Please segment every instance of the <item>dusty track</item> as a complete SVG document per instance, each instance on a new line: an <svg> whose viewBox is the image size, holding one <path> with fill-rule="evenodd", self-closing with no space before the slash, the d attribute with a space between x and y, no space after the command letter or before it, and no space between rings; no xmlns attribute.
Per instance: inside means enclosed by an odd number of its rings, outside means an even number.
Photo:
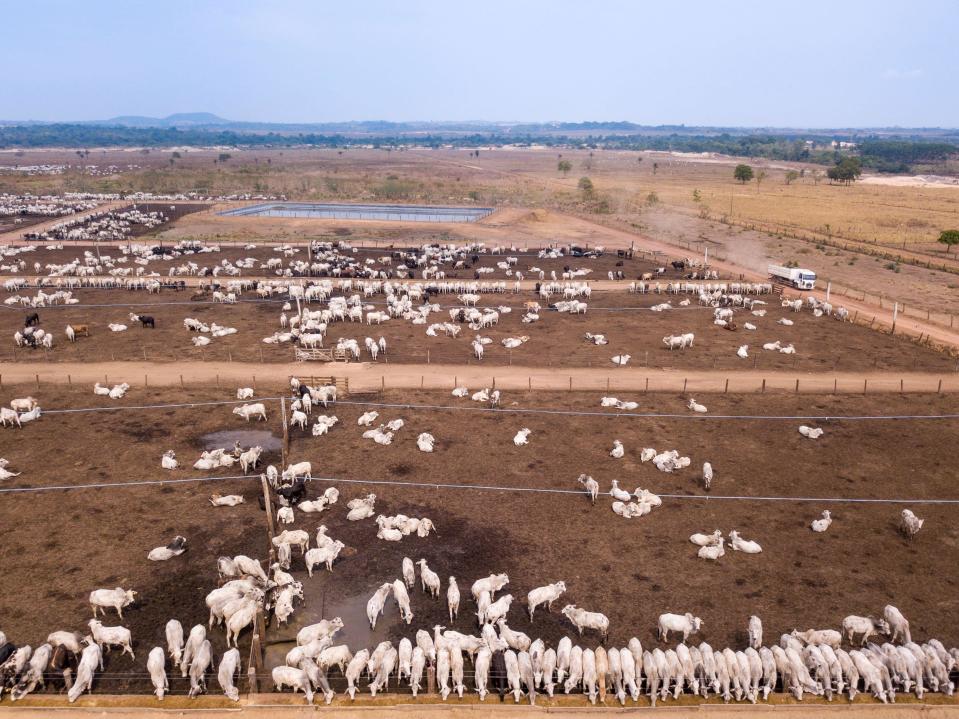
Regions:
<svg viewBox="0 0 959 719"><path fill-rule="evenodd" d="M502 389L655 391L712 393L721 392L798 391L803 393L856 392L959 392L959 373L943 374L899 372L812 373L745 371L659 371L636 368L551 368L518 366L502 367L427 364L415 365L391 365L383 363L291 363L287 364L178 362L174 363L133 362L76 363L37 363L0 364L0 379L4 383L44 382L61 383L127 382L137 386L145 381L151 385L210 385L217 381L242 386L255 382L272 385L286 382L290 376L332 376L348 378L351 391L412 388L447 389L462 385L475 389L492 386Z"/></svg>
<svg viewBox="0 0 959 719"><path fill-rule="evenodd" d="M630 705L623 709L607 700L607 706L588 707L582 704L582 697L556 699L548 705L500 704L493 696L485 702L452 700L440 704L435 696L424 695L415 703L392 704L388 695L381 701L362 698L355 704L345 704L340 697L329 710L337 716L357 716L366 719L418 719L442 713L443 718L456 719L511 716L534 718L558 715L569 717L590 717L605 709L610 712L638 712L685 716L696 715L718 719L746 716L764 719L783 716L796 717L849 716L867 719L892 719L921 716L930 719L959 716L959 703L916 703L901 695L895 705L881 705L861 696L854 704L840 703L827 704L809 699L801 705L790 701L756 705L742 704L730 705L694 703L683 699L651 709L646 704ZM245 715L270 719L285 719L314 714L322 705L306 706L301 696L269 694L245 695L237 705L212 696L202 696L194 700L168 695L161 708L151 697L120 697L87 695L74 705L66 705L62 699L38 701L30 698L12 707L7 703L1 711L13 716L45 718L52 715L82 719L104 715L119 719L138 719L167 716L174 712L178 715L220 719Z"/></svg>

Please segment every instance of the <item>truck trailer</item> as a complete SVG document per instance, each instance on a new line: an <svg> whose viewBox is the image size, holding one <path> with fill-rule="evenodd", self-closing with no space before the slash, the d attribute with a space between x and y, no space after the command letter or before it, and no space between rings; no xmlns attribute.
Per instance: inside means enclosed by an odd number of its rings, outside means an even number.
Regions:
<svg viewBox="0 0 959 719"><path fill-rule="evenodd" d="M768 270L770 277L775 281L787 284L796 289L801 290L812 290L815 288L816 274L811 270L803 268L790 268L783 266L773 265L769 265Z"/></svg>

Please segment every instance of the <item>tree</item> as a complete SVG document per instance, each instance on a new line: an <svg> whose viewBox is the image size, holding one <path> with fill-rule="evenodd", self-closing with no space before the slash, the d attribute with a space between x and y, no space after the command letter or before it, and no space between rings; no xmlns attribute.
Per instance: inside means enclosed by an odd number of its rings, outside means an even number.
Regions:
<svg viewBox="0 0 959 719"><path fill-rule="evenodd" d="M937 241L938 242L946 245L946 250L947 254L951 250L952 246L959 245L959 230L953 230L945 230L941 232Z"/></svg>
<svg viewBox="0 0 959 719"><path fill-rule="evenodd" d="M582 192L585 197L591 197L594 191L594 186L590 178L585 176L580 178L578 182L578 187Z"/></svg>
<svg viewBox="0 0 959 719"><path fill-rule="evenodd" d="M812 173L813 180L815 185L819 184L823 176L822 170L815 169Z"/></svg>
<svg viewBox="0 0 959 719"><path fill-rule="evenodd" d="M180 152L178 151L173 151L171 155L171 157L175 159L179 159L182 157Z"/></svg>
<svg viewBox="0 0 959 719"><path fill-rule="evenodd" d="M752 180L754 175L752 167L745 164L738 164L734 170L734 178L744 184Z"/></svg>
<svg viewBox="0 0 959 719"><path fill-rule="evenodd" d="M693 200L697 203L701 202L702 198L701 192L697 189L694 189L692 195Z"/></svg>
<svg viewBox="0 0 959 719"><path fill-rule="evenodd" d="M653 165L653 172L654 176L657 172L658 170L658 162L654 162Z"/></svg>
<svg viewBox="0 0 959 719"><path fill-rule="evenodd" d="M757 189L758 191L758 186L761 185L762 181L766 179L767 174L764 170L760 170L756 175Z"/></svg>
<svg viewBox="0 0 959 719"><path fill-rule="evenodd" d="M637 163L642 163L644 159L642 156L637 157Z"/></svg>
<svg viewBox="0 0 959 719"><path fill-rule="evenodd" d="M785 184L789 185L800 177L800 173L795 170L788 170L785 174Z"/></svg>
<svg viewBox="0 0 959 719"><path fill-rule="evenodd" d="M835 165L827 170L827 177L832 181L837 181L846 184L850 184L860 177L862 172L860 158L852 157L844 157L838 161Z"/></svg>
<svg viewBox="0 0 959 719"><path fill-rule="evenodd" d="M560 160L557 166L559 171L565 176L571 171L572 167L572 163L567 160Z"/></svg>
<svg viewBox="0 0 959 719"><path fill-rule="evenodd" d="M219 162L225 162L231 158L231 155L228 153L219 153L218 158Z"/></svg>

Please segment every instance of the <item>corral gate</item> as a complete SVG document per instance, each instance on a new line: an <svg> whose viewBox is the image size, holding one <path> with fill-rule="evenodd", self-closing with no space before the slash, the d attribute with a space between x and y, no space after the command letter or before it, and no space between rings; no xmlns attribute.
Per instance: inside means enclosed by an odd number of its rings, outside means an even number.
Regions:
<svg viewBox="0 0 959 719"><path fill-rule="evenodd" d="M341 348L331 348L327 349L319 348L309 349L299 348L295 348L295 361L301 362L306 361L315 361L332 362L337 361L348 362L349 360L346 350Z"/></svg>
<svg viewBox="0 0 959 719"><path fill-rule="evenodd" d="M335 385L337 389L337 396L345 396L349 394L349 382L347 377L321 376L301 376L297 378L303 383L313 387L328 385Z"/></svg>

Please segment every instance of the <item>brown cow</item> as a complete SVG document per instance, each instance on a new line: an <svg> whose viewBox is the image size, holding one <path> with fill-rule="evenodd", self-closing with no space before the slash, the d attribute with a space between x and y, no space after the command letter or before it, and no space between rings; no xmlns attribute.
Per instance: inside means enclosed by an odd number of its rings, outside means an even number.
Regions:
<svg viewBox="0 0 959 719"><path fill-rule="evenodd" d="M82 335L86 337L90 336L89 330L89 326L86 324L77 324L72 326L76 336Z"/></svg>

